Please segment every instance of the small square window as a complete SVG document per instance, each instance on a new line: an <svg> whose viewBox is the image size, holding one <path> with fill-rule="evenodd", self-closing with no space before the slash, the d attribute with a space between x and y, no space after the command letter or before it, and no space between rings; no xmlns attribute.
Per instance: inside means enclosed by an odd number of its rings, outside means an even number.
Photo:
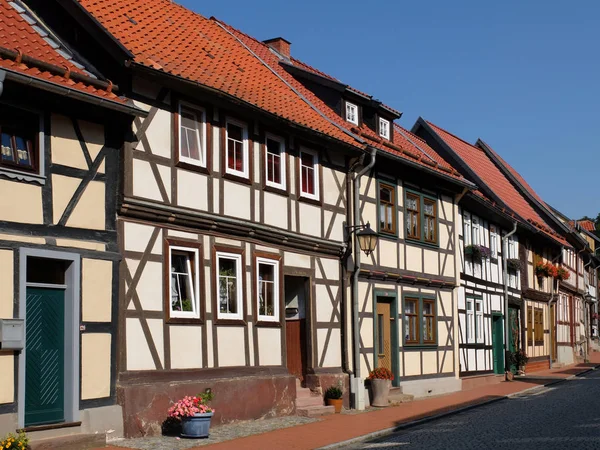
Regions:
<svg viewBox="0 0 600 450"><path fill-rule="evenodd" d="M226 125L226 150L225 154L226 164L226 173L238 176L245 178L249 178L249 161L248 138L248 130L246 124L228 118Z"/></svg>
<svg viewBox="0 0 600 450"><path fill-rule="evenodd" d="M352 103L348 102L346 102L346 120L351 123L357 125L358 125L358 106Z"/></svg>
<svg viewBox="0 0 600 450"><path fill-rule="evenodd" d="M178 246L169 246L168 262L169 272L169 293L170 297L169 301L170 305L169 318L200 318L199 297L199 250L196 248L190 248Z"/></svg>
<svg viewBox="0 0 600 450"><path fill-rule="evenodd" d="M303 148L300 151L300 162L299 167L300 171L299 175L300 177L300 193L301 197L310 198L310 199L319 200L319 171L318 156L316 152Z"/></svg>
<svg viewBox="0 0 600 450"><path fill-rule="evenodd" d="M220 252L216 252L216 259L217 270L216 279L218 291L217 297L218 299L218 319L235 319L239 320L243 319L242 300L243 296L242 263L242 256L239 254Z"/></svg>
<svg viewBox="0 0 600 450"><path fill-rule="evenodd" d="M382 118L379 118L379 135L384 138L389 140L390 138L390 121L387 120Z"/></svg>
<svg viewBox="0 0 600 450"><path fill-rule="evenodd" d="M267 186L269 186L285 190L286 186L286 178L285 173L286 161L285 142L283 138L268 134L267 133L265 143L265 182Z"/></svg>
<svg viewBox="0 0 600 450"><path fill-rule="evenodd" d="M179 146L178 150L179 154L179 161L206 168L206 117L204 109L192 106L184 103L179 103L179 121L178 140Z"/></svg>
<svg viewBox="0 0 600 450"><path fill-rule="evenodd" d="M256 294L257 298L257 317L259 321L268 321L275 322L279 321L279 304L280 300L279 291L279 261L265 258L257 258L256 261L257 290Z"/></svg>

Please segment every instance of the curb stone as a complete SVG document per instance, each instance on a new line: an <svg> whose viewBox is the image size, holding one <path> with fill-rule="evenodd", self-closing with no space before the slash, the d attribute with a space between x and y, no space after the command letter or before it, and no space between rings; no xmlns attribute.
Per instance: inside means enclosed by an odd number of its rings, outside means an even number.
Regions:
<svg viewBox="0 0 600 450"><path fill-rule="evenodd" d="M552 380L545 384L525 389L521 391L502 396L463 407L425 417L420 419L405 422L396 426L366 434L358 437L320 447L316 450L327 450L340 448L392 435L396 433L422 424L440 419L476 408L488 405L497 402L512 398L519 395L541 389L541 388L561 383L581 376L596 370L600 368L600 364L597 365L584 371L559 380Z"/></svg>

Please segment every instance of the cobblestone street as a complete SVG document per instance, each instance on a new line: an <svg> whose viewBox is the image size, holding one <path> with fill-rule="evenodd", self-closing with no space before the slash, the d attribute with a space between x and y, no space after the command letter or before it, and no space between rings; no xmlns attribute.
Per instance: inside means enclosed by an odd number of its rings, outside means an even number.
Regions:
<svg viewBox="0 0 600 450"><path fill-rule="evenodd" d="M376 441L345 448L368 449L425 448L430 449L513 449L517 448L536 449L563 449L567 448L592 449L600 449L600 371L595 371L551 387L543 387L515 397L424 424Z"/></svg>

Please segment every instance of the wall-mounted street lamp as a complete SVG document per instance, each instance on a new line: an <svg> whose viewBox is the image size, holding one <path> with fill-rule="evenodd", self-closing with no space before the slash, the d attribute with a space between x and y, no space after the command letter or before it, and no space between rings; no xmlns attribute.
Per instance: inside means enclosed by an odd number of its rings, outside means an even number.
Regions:
<svg viewBox="0 0 600 450"><path fill-rule="evenodd" d="M368 257L375 249L377 245L378 241L378 235L375 231L371 229L369 221L366 225L346 226L348 237L355 232L357 237L360 249Z"/></svg>

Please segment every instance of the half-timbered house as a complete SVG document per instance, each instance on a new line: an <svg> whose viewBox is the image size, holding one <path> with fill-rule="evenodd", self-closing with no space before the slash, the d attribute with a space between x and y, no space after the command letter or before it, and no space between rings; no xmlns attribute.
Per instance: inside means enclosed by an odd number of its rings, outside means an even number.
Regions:
<svg viewBox="0 0 600 450"><path fill-rule="evenodd" d="M0 434L23 427L35 441L44 437L44 429L57 428L46 433L96 435L96 443L101 444L107 430L122 435L121 408L116 404L117 314L119 263L116 229L116 212L119 158L126 130L136 114L145 114L117 95L117 86L106 80L74 52L21 1L0 0L0 215L0 318L4 339L0 344Z"/></svg>
<svg viewBox="0 0 600 450"><path fill-rule="evenodd" d="M492 206L511 218L514 227L505 226L503 232L506 237L513 229L516 233L506 239L501 248L502 256L506 253L505 302L508 307L507 314L500 313L507 322L504 326L504 343L508 344L506 350L513 352L522 349L529 357L528 372L550 367L552 342L557 342L551 333L553 301L557 283L553 278L538 278L535 274L535 266L539 263L557 264L560 260L562 247L571 247L567 240L553 229L554 223L549 212L544 206L536 204L524 191L521 185L525 181L509 166L488 146L480 140L474 145L463 140L435 125L420 118L413 128L414 132L425 139L469 179L478 185L479 189L473 196L488 199ZM470 307L465 300L465 314ZM464 321L467 328L469 319L465 317ZM507 364L503 363L504 370L508 370Z"/></svg>

